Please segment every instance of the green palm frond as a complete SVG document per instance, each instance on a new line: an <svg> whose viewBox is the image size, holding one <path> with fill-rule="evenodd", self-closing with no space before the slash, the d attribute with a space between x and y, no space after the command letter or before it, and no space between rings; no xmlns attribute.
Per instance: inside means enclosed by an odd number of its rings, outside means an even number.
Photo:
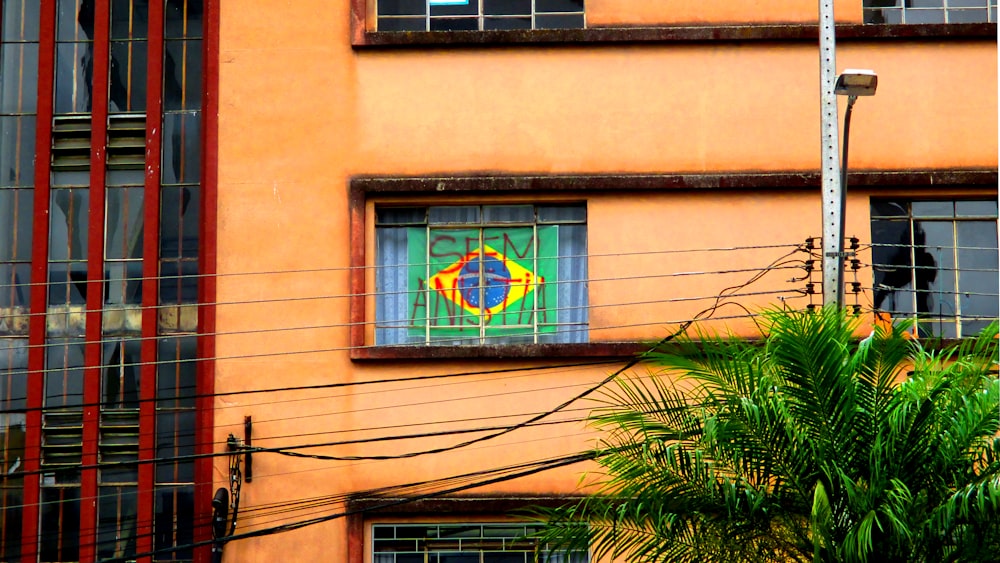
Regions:
<svg viewBox="0 0 1000 563"><path fill-rule="evenodd" d="M539 535L553 550L589 548L594 556L637 562L729 562L752 561L898 562L980 561L990 549L1000 549L1000 384L996 376L997 326L993 323L976 338L938 351L907 338L904 328L875 328L869 338L856 340L857 322L834 309L812 313L775 311L765 313L763 343L699 333L646 356L657 367L644 374L618 378L597 401L589 421L602 435L594 451L601 468L595 483L597 493L559 509L539 509L534 516L548 523Z"/></svg>

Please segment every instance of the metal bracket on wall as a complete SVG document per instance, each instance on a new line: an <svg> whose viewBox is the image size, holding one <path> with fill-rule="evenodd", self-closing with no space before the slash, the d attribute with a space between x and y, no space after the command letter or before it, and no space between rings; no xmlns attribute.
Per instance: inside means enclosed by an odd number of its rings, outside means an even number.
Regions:
<svg viewBox="0 0 1000 563"><path fill-rule="evenodd" d="M252 482L253 473L252 456L252 416L245 416L244 421L244 439L243 443L244 449L244 475L246 483Z"/></svg>

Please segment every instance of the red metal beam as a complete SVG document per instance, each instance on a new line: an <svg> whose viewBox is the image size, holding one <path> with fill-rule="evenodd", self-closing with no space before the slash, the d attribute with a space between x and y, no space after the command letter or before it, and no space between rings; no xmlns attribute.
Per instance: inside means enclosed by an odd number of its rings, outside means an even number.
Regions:
<svg viewBox="0 0 1000 563"><path fill-rule="evenodd" d="M141 312L139 439L139 461L147 461L156 458L156 399L158 313L160 220L160 184L161 180L163 52L164 48L164 2L150 2L148 8L146 131L144 195L142 293ZM155 463L140 463L138 471L136 553L151 553L154 547ZM139 562L151 562L152 556L139 558Z"/></svg>
<svg viewBox="0 0 1000 563"><path fill-rule="evenodd" d="M56 15L54 2L44 2L40 4L37 104L36 133L30 309L27 402L24 472L24 505L22 517L21 563L35 563L38 558L39 507L40 495L41 427L44 383L48 266L51 148L51 127L54 101L55 25Z"/></svg>
<svg viewBox="0 0 1000 563"><path fill-rule="evenodd" d="M110 38L110 0L95 0L93 48L93 68L91 100L91 140L89 196L86 316L83 387L83 442L82 465L95 466L98 460L102 352L102 315L105 279L104 258L104 238L107 124L109 96ZM98 470L90 469L81 472L80 511L80 561L96 561Z"/></svg>
<svg viewBox="0 0 1000 563"><path fill-rule="evenodd" d="M196 436L196 454L212 453L214 438L214 397L216 310L216 283L218 148L220 0L206 0L204 8L202 52L203 66L201 168L201 222L199 264L200 281L199 292L197 356L201 360L197 363ZM213 481L213 458L200 458L195 461L195 542L211 540L211 525ZM195 549L194 558L195 563L208 563L211 557L210 546Z"/></svg>

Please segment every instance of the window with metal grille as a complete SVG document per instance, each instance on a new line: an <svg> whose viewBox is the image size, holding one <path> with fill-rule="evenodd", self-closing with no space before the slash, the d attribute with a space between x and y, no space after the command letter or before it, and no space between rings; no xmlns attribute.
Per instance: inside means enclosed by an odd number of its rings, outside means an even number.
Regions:
<svg viewBox="0 0 1000 563"><path fill-rule="evenodd" d="M922 24L997 22L997 0L863 0L864 22L871 24Z"/></svg>
<svg viewBox="0 0 1000 563"><path fill-rule="evenodd" d="M465 205L461 206L388 207L376 209L376 345L468 345L587 342L587 268L586 207L581 205Z"/></svg>
<svg viewBox="0 0 1000 563"><path fill-rule="evenodd" d="M377 21L378 31L467 31L502 30L585 28L584 0L377 0Z"/></svg>
<svg viewBox="0 0 1000 563"><path fill-rule="evenodd" d="M919 334L953 338L972 336L998 316L998 287L997 200L937 200L933 201L873 200L871 204L872 262L874 273L874 308L889 314L897 322L915 322Z"/></svg>
<svg viewBox="0 0 1000 563"><path fill-rule="evenodd" d="M585 563L589 561L588 553L580 551L565 553L548 553L545 547L528 536L537 531L538 526L512 523L484 524L376 524L372 526L373 563Z"/></svg>

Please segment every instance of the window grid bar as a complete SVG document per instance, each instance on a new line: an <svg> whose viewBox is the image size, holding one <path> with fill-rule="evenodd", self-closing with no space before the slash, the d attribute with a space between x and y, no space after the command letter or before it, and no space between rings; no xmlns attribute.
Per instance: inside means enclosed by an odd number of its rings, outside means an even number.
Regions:
<svg viewBox="0 0 1000 563"><path fill-rule="evenodd" d="M539 278L536 274L533 281L535 285L535 289L532 293L533 306L532 313L532 329L533 343L539 343L539 293L545 289L539 285ZM539 258L538 254L539 248L539 240L537 222L532 228L532 244L533 252L532 265L533 271L537 273L539 270ZM537 217L537 208L535 212Z"/></svg>

